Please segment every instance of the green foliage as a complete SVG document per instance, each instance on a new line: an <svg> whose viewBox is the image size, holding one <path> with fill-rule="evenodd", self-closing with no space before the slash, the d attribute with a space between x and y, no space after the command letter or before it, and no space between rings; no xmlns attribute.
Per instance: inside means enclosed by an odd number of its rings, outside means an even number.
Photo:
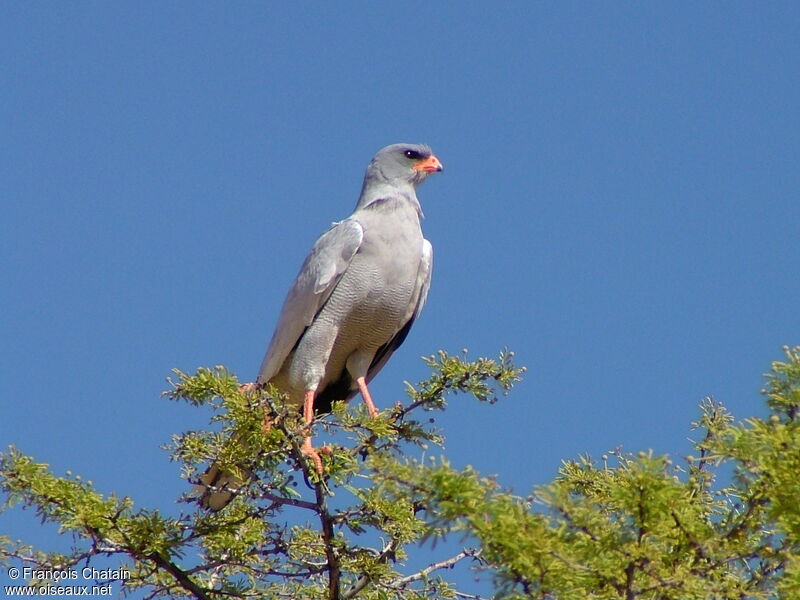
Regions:
<svg viewBox="0 0 800 600"><path fill-rule="evenodd" d="M692 454L679 461L645 452L634 454L613 450L596 461L587 456L564 462L556 479L521 498L470 468L454 469L446 459L427 456L443 436L424 419L425 411L445 409L449 393L466 392L487 403L509 389L522 373L504 352L497 361L440 354L426 359L433 372L429 379L409 388L410 404L390 407L372 421L361 406L335 406L333 414L314 421L315 434L327 436L330 445L323 455L325 478L320 478L300 450L305 429L299 416L274 390L241 390L237 380L223 368L201 369L192 376L179 372L168 397L199 406L212 406L221 432L188 432L175 436L168 449L188 479L195 480L210 461L236 471L248 481L228 507L216 514L194 508L175 517L135 508L131 499L102 495L77 476L59 477L13 448L1 457L0 482L8 506L22 504L76 539L76 550L70 555L47 554L0 538L0 556L6 561L59 569L102 555L118 556L131 572L126 589L145 588L150 597L377 599L478 598L454 587L443 576L447 568L464 561L494 578L497 599L767 599L800 597L800 360L800 349L786 349L786 361L773 363L765 391L769 416L738 422L719 404L709 399L701 403ZM464 548L410 574L405 567L409 549L447 536L464 540Z"/></svg>

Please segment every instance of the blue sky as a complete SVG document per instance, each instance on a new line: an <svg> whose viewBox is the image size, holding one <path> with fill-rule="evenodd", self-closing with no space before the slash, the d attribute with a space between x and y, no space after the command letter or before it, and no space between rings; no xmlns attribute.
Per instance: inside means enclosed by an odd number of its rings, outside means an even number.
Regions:
<svg viewBox="0 0 800 600"><path fill-rule="evenodd" d="M419 190L436 261L427 308L406 342L374 383L375 402L385 407L403 398L403 380L420 380L428 372L419 357L441 349L491 355L507 345L529 372L510 398L490 408L459 397L437 421L447 435L446 454L457 466L472 465L522 494L554 477L561 460L616 448L683 455L700 399L711 394L741 418L763 414L762 376L785 344L797 344L800 127L800 10L796 4L661 5L510 2L492 10L481 3L349 3L346 8L284 3L5 3L0 10L0 63L5 84L0 95L0 193L3 199L0 317L4 395L0 439L49 464L57 474L69 469L93 480L100 491L132 495L138 504L170 511L186 486L159 447L174 432L203 426L209 415L159 398L171 369L224 364L246 381L255 375L289 284L317 234L354 207L366 163L378 148L397 141L427 142L446 166ZM30 514L0 515L0 530L38 543L50 539Z"/></svg>

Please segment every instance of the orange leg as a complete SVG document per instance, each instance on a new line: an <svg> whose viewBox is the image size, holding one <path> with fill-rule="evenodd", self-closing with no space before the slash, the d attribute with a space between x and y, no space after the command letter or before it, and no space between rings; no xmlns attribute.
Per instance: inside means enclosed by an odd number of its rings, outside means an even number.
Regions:
<svg viewBox="0 0 800 600"><path fill-rule="evenodd" d="M366 381L364 377L360 377L355 380L371 418L375 418L378 414L378 412L369 392Z"/></svg>
<svg viewBox="0 0 800 600"><path fill-rule="evenodd" d="M307 435L300 450L311 459L319 476L323 475L323 468L321 459L317 451L313 446L311 440L311 436ZM307 425L311 423L313 419L313 406L315 393L312 389L305 392L303 412L305 421Z"/></svg>

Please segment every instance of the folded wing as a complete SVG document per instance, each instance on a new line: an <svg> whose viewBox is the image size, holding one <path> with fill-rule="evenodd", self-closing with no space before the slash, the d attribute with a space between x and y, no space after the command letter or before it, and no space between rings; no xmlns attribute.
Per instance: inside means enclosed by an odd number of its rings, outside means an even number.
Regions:
<svg viewBox="0 0 800 600"><path fill-rule="evenodd" d="M307 328L323 306L346 270L361 244L363 239L363 227L352 218L336 223L318 238L302 266L284 302L276 328L259 371L258 381L267 382L280 370L283 363Z"/></svg>

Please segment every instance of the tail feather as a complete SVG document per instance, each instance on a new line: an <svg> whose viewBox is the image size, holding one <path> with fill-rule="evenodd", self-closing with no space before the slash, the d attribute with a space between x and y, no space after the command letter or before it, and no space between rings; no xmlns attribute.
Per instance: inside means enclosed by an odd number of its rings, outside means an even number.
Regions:
<svg viewBox="0 0 800 600"><path fill-rule="evenodd" d="M220 510L228 505L244 484L241 478L234 474L220 469L215 465L211 465L199 479L199 483L195 485L193 492L200 494L197 502L203 507L215 512Z"/></svg>

